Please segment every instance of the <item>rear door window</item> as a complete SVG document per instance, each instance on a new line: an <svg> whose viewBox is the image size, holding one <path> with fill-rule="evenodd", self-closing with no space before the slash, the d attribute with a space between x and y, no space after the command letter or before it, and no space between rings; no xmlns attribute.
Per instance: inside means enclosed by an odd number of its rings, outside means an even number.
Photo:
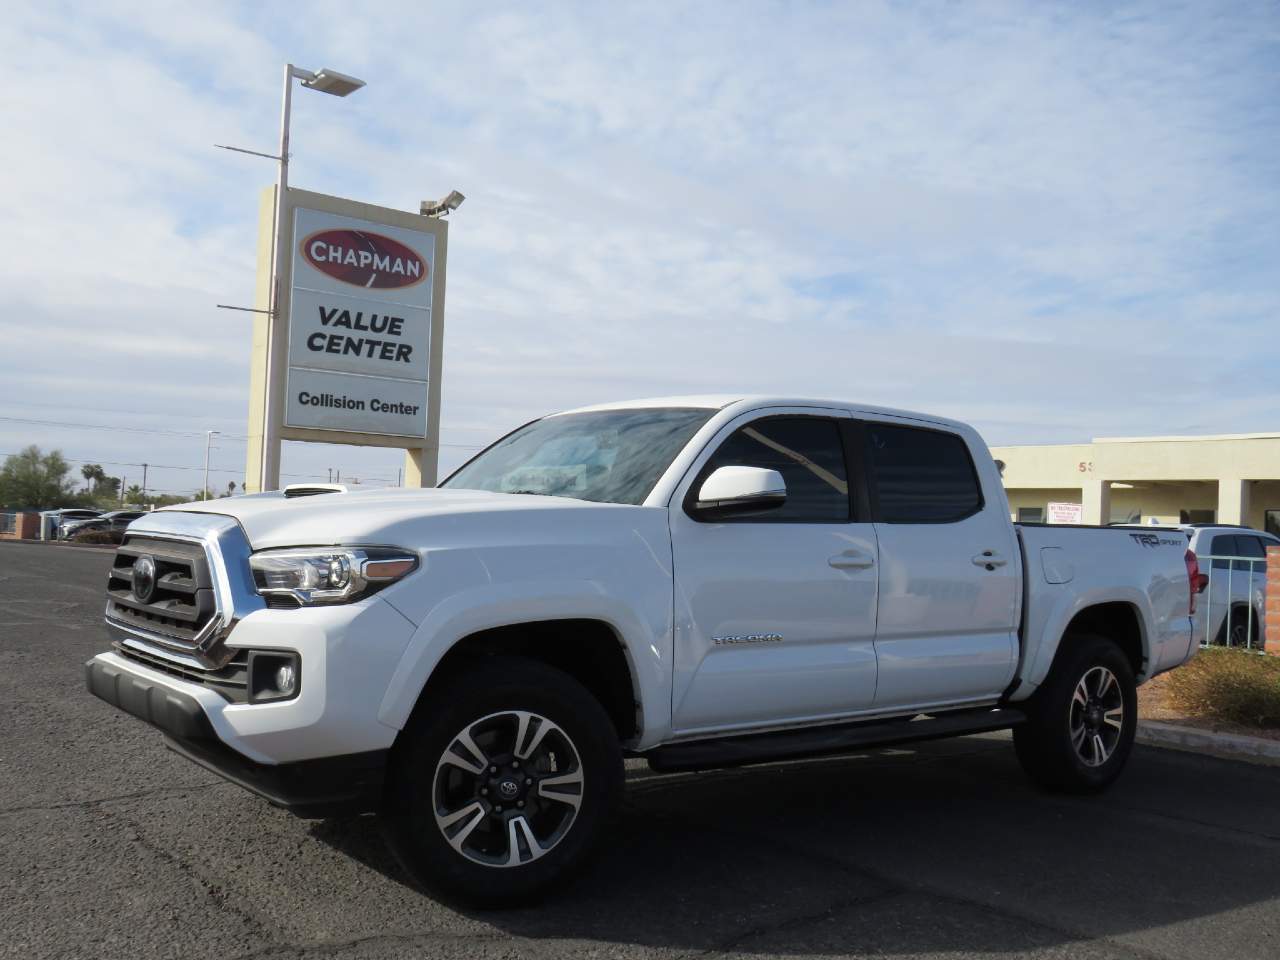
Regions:
<svg viewBox="0 0 1280 960"><path fill-rule="evenodd" d="M959 435L937 430L870 422L866 426L867 450L873 503L878 503L876 520L889 523L936 523L955 522L977 513L983 507L983 498L976 471L966 443Z"/></svg>
<svg viewBox="0 0 1280 960"><path fill-rule="evenodd" d="M1261 559L1265 557L1265 552L1261 541L1257 536L1241 535L1236 535L1237 548L1240 552L1236 555L1252 558Z"/></svg>

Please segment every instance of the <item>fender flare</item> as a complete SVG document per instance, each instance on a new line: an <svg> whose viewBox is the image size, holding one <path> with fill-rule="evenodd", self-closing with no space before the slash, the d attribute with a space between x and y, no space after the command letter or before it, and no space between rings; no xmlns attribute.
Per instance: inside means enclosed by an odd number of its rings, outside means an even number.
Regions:
<svg viewBox="0 0 1280 960"><path fill-rule="evenodd" d="M1155 621L1148 596L1136 587L1116 587L1112 586L1078 593L1062 592L1053 604L1040 631L1040 641L1029 662L1023 666L1016 686L1008 698L1014 701L1026 699L1044 682L1052 667L1070 625L1078 615L1094 607L1111 603L1122 603L1133 608L1138 626L1142 659L1147 669L1139 671L1139 683L1146 677L1153 663L1151 625Z"/></svg>
<svg viewBox="0 0 1280 960"><path fill-rule="evenodd" d="M600 592L598 583L587 581L533 580L507 584L489 584L450 595L432 609L418 626L400 658L379 708L378 721L397 730L403 729L422 692L443 657L464 638L489 629L554 620L596 620L608 625L620 641L631 677L633 694L640 707L641 740L651 739L670 726L671 679L667 659L660 651L670 648L640 616L616 598Z"/></svg>

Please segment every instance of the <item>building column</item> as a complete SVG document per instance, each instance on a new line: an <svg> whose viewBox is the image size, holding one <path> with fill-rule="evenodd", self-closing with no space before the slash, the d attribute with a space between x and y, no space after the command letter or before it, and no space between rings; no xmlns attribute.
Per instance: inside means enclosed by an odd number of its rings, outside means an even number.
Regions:
<svg viewBox="0 0 1280 960"><path fill-rule="evenodd" d="M438 446L431 446L422 448L406 448L403 486L416 488L425 487L433 487L437 486L438 454Z"/></svg>
<svg viewBox="0 0 1280 960"><path fill-rule="evenodd" d="M1219 478L1218 483L1218 503L1215 522L1223 524L1246 524L1250 508L1249 497L1250 489L1248 480L1236 478Z"/></svg>
<svg viewBox="0 0 1280 960"><path fill-rule="evenodd" d="M1111 521L1111 480L1088 478L1083 485L1082 490L1083 523L1087 525L1099 525L1104 526Z"/></svg>

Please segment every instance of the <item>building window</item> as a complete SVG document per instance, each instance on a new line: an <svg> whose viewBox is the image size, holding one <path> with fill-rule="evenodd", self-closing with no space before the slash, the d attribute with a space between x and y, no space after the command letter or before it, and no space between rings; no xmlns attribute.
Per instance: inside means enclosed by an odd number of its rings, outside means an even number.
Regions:
<svg viewBox="0 0 1280 960"><path fill-rule="evenodd" d="M1280 509L1267 509L1264 513L1264 528L1266 532L1276 536L1280 536Z"/></svg>
<svg viewBox="0 0 1280 960"><path fill-rule="evenodd" d="M1045 508L1039 507L1019 507L1017 510L1017 521L1021 523L1040 523L1044 522Z"/></svg>
<svg viewBox="0 0 1280 960"><path fill-rule="evenodd" d="M1186 524L1191 523L1214 523L1216 519L1216 511L1212 509L1191 509L1191 510L1180 510L1180 523Z"/></svg>

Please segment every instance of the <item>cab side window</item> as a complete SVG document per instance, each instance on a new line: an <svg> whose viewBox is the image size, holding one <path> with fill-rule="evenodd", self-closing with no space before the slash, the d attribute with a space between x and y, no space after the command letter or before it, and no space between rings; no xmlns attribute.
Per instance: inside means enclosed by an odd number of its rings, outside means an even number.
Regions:
<svg viewBox="0 0 1280 960"><path fill-rule="evenodd" d="M866 426L867 458L871 467L870 482L873 503L878 503L877 521L889 523L942 523L959 521L976 513L983 507L983 497L977 474L966 444L960 436L937 430L869 422Z"/></svg>
<svg viewBox="0 0 1280 960"><path fill-rule="evenodd" d="M728 522L812 522L841 523L850 521L849 488L840 429L834 420L817 417L772 417L755 421L737 430L719 447L703 469L694 490L716 469L725 466L748 466L777 470L786 483L786 502L780 507Z"/></svg>

